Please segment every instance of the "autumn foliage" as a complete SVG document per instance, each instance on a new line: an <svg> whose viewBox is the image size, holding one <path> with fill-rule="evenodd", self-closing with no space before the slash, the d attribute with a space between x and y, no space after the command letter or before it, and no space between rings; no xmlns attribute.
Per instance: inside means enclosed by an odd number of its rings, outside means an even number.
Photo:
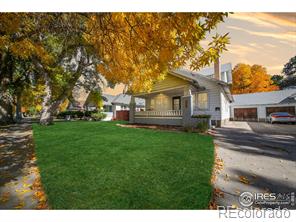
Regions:
<svg viewBox="0 0 296 222"><path fill-rule="evenodd" d="M52 116L59 108L62 103L71 96L74 86L78 84L90 91L98 87L103 76L111 85L123 83L130 92L149 91L155 81L164 78L168 70L175 69L190 63L191 69L197 70L213 63L223 52L229 42L228 34L219 34L215 31L218 24L224 21L228 14L224 13L0 13L0 95L7 95L0 103L0 111L4 110L3 114L0 113L0 122L13 122L12 101L21 107L21 99L25 91L35 90L25 102L33 102L29 106L41 103L42 107L40 118L40 123L46 125L52 122ZM210 40L207 46L202 46L201 41L207 38ZM43 95L35 98L34 94ZM83 83L79 79L84 79Z"/></svg>
<svg viewBox="0 0 296 222"><path fill-rule="evenodd" d="M233 82L232 87L231 89L233 94L241 94L248 93L263 92L274 91L279 89L278 86L274 85L270 75L267 74L266 68L260 65L253 65L243 64L241 63L236 65L232 72L233 78Z"/></svg>

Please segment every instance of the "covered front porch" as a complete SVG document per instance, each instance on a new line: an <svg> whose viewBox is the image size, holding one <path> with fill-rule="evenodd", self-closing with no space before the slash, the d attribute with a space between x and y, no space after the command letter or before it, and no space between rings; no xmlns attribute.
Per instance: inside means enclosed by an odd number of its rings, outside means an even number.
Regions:
<svg viewBox="0 0 296 222"><path fill-rule="evenodd" d="M183 101L186 96L191 98L191 92L193 89L189 86L179 86L181 87L176 87L169 89L157 92L146 93L134 95L134 97L145 99L145 111L134 111L133 119L134 123L150 124L167 125L174 125L179 126L183 125L183 119L184 109L186 104Z"/></svg>

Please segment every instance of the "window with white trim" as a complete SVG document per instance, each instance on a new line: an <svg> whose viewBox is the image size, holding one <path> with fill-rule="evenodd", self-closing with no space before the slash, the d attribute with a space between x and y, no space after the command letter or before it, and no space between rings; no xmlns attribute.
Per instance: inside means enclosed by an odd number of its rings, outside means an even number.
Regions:
<svg viewBox="0 0 296 222"><path fill-rule="evenodd" d="M207 110L208 108L208 94L207 92L203 92L201 93L196 93L194 97L194 101L195 107L194 105L195 110Z"/></svg>

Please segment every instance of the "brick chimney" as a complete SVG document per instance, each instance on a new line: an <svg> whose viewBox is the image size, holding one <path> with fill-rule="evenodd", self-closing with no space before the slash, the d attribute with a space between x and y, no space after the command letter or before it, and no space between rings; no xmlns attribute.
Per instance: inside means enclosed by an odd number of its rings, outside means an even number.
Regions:
<svg viewBox="0 0 296 222"><path fill-rule="evenodd" d="M219 57L214 63L214 78L220 80L221 80L221 73L220 64Z"/></svg>

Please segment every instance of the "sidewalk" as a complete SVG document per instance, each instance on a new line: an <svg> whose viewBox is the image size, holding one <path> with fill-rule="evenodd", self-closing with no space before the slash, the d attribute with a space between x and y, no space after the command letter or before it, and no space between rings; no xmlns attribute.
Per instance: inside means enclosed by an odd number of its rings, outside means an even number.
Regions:
<svg viewBox="0 0 296 222"><path fill-rule="evenodd" d="M46 199L41 187L39 172L36 163L32 138L32 132L31 125L27 123L23 124L19 124L2 127L0 129L0 209L40 209L47 208L46 203Z"/></svg>

